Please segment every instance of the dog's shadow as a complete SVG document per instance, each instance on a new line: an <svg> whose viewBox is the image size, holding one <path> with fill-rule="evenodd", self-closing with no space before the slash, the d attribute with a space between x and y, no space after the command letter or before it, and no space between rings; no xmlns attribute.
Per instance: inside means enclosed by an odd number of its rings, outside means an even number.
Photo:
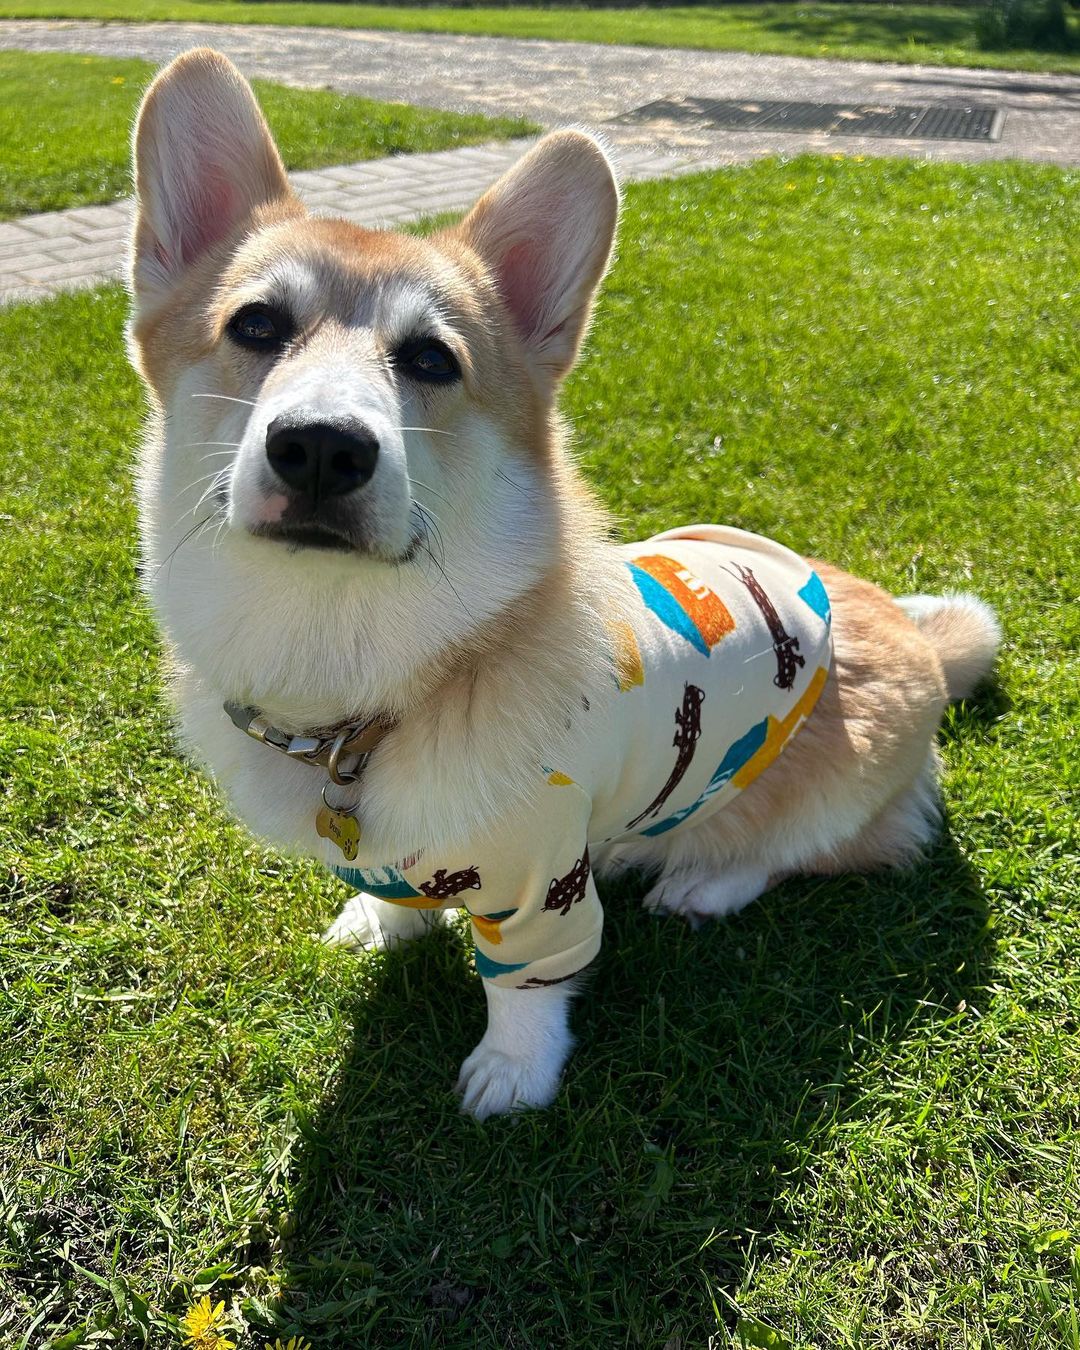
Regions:
<svg viewBox="0 0 1080 1350"><path fill-rule="evenodd" d="M665 1327L684 1326L685 1345L701 1343L710 1312L707 1291L693 1273L704 1245L711 1282L737 1288L760 1234L785 1224L777 1200L840 1121L856 1118L909 1039L940 1032L988 982L987 914L979 882L946 831L928 860L910 872L787 883L739 915L693 933L678 919L650 917L633 901L641 882L603 893L607 918L605 946L574 1017L580 1042L558 1100L550 1110L479 1124L461 1115L450 1089L458 1064L483 1031L483 999L460 937L444 934L364 962L364 983L351 1010L355 1037L323 1102L304 1126L294 1153L295 1184L279 1313L282 1329L311 1336L317 1346L572 1344L567 1328L592 1324L626 1328L664 1299ZM551 1306L551 1325L535 1326L537 1301Z"/></svg>

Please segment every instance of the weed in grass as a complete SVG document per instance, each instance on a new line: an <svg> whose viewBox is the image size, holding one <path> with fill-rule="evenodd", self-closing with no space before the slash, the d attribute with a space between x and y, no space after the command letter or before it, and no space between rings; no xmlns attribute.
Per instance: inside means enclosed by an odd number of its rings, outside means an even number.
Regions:
<svg viewBox="0 0 1080 1350"><path fill-rule="evenodd" d="M1080 176L1030 165L959 166L805 158L630 189L619 254L584 361L566 392L579 455L628 536L699 517L760 529L901 591L972 587L1000 609L1008 636L998 685L949 714L943 733L949 827L927 860L909 873L789 883L734 918L697 933L640 912L633 884L606 891L607 941L575 1018L582 1045L551 1111L479 1125L459 1114L449 1084L483 1026L483 1001L457 931L387 955L354 958L314 940L344 896L332 879L253 845L174 750L152 627L138 600L129 468L142 410L122 353L123 297L115 287L0 313L0 420L6 460L0 521L0 888L0 1344L88 1343L174 1345L192 1304L224 1302L242 1347L299 1336L318 1346L704 1345L1011 1350L1075 1348L1080 1289L1080 886L1078 882L1075 489L1079 339L1072 285Z"/></svg>

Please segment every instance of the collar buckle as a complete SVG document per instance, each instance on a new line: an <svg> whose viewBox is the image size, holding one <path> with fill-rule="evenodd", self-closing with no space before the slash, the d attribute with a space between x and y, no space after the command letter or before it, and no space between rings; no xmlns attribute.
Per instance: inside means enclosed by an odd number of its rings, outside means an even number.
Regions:
<svg viewBox="0 0 1080 1350"><path fill-rule="evenodd" d="M377 717L352 722L323 734L291 735L274 726L255 708L226 701L224 708L234 725L256 740L296 760L327 768L331 780L339 786L357 781L366 765L372 751L390 728ZM353 760L347 768L343 761Z"/></svg>

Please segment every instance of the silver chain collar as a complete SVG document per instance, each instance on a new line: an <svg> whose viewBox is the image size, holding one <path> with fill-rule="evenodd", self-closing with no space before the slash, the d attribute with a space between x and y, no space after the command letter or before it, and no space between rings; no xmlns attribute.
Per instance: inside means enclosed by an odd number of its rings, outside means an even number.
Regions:
<svg viewBox="0 0 1080 1350"><path fill-rule="evenodd" d="M317 731L304 735L293 735L275 726L257 709L227 701L223 706L234 725L259 742L296 760L305 762L315 767L325 767L332 782L341 786L354 782L360 777L372 751L389 728L376 717L348 723L325 731Z"/></svg>

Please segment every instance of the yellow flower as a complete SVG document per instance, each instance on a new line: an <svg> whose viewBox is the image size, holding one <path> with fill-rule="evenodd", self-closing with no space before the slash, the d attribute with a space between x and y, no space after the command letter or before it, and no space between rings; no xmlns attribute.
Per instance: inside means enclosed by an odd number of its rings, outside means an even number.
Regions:
<svg viewBox="0 0 1080 1350"><path fill-rule="evenodd" d="M795 191L797 186L794 182L790 182L785 184L785 190L790 191Z"/></svg>
<svg viewBox="0 0 1080 1350"><path fill-rule="evenodd" d="M114 85L121 85L125 83L125 77L119 76L112 78L111 83Z"/></svg>
<svg viewBox="0 0 1080 1350"><path fill-rule="evenodd" d="M223 1325L227 1319L224 1302L220 1301L216 1306L212 1306L209 1296L204 1296L197 1304L193 1305L181 1320L185 1331L184 1341L194 1350L235 1350L235 1343L225 1336Z"/></svg>
<svg viewBox="0 0 1080 1350"><path fill-rule="evenodd" d="M287 1342L283 1342L280 1338L276 1338L273 1344L265 1343L265 1350L311 1350L311 1342L303 1341L297 1336L292 1336Z"/></svg>

